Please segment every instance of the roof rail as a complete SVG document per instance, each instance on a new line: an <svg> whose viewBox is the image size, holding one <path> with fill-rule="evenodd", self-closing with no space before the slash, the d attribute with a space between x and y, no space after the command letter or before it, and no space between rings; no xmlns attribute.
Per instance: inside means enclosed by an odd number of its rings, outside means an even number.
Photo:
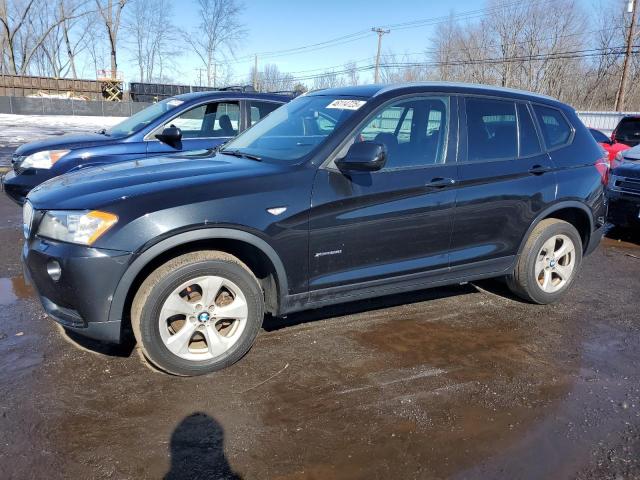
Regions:
<svg viewBox="0 0 640 480"><path fill-rule="evenodd" d="M228 86L215 89L221 91L229 91L248 92L254 92L256 91L253 87L252 85L230 85L232 86Z"/></svg>

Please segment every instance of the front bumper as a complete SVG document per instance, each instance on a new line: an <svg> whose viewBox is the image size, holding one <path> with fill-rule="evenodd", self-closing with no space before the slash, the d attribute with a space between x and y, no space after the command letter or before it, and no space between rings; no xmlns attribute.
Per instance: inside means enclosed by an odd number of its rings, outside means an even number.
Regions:
<svg viewBox="0 0 640 480"><path fill-rule="evenodd" d="M115 343L121 343L121 321L108 321L112 297L119 281L129 265L131 254L126 252L86 247L37 238L27 240L23 248L22 258L26 274L37 291L44 309L49 316L64 327L90 338ZM58 281L54 281L47 271L47 264L52 261L58 262L62 272Z"/></svg>
<svg viewBox="0 0 640 480"><path fill-rule="evenodd" d="M45 174L43 170L28 169L18 174L13 170L6 173L1 179L2 189L7 195L12 200L20 205L24 204L26 197L31 190L53 176L47 170Z"/></svg>

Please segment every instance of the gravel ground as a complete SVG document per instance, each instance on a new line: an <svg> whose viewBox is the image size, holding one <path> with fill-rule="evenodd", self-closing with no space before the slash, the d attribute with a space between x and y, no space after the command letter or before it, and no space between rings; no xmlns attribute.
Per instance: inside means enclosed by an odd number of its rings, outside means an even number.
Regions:
<svg viewBox="0 0 640 480"><path fill-rule="evenodd" d="M67 134L93 132L102 128L107 128L123 120L123 117L68 116L38 115L22 115L0 114L0 167L9 165L12 153L18 146L24 143Z"/></svg>
<svg viewBox="0 0 640 480"><path fill-rule="evenodd" d="M268 318L254 348L237 365L203 378L176 378L154 371L142 363L132 343L116 348L69 337L46 317L22 275L18 256L22 244L19 209L2 195L0 199L0 342L0 478L6 479L45 478L139 479L143 478L350 479L397 478L640 479L640 232L613 231L594 254L586 258L576 285L559 305L537 306L517 301L497 282L441 288L310 311L279 319Z"/></svg>

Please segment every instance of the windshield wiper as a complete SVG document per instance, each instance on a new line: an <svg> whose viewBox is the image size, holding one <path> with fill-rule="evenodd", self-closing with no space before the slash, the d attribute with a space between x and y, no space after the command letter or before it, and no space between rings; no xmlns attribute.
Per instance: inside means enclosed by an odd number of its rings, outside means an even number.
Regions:
<svg viewBox="0 0 640 480"><path fill-rule="evenodd" d="M221 153L234 156L241 158L245 158L257 161L261 161L261 157L247 153L239 151L240 150L231 150L224 149L220 150L220 154Z"/></svg>
<svg viewBox="0 0 640 480"><path fill-rule="evenodd" d="M98 134L102 135L109 136L109 135L106 130L106 129L102 128L104 129L101 129L95 132Z"/></svg>

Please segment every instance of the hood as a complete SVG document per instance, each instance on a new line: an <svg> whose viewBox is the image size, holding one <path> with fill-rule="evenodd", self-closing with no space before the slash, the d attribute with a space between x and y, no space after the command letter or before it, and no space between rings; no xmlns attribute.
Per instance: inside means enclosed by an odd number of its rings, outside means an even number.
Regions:
<svg viewBox="0 0 640 480"><path fill-rule="evenodd" d="M634 161L621 161L612 169L611 174L615 176L631 178L636 178L640 179L640 162Z"/></svg>
<svg viewBox="0 0 640 480"><path fill-rule="evenodd" d="M244 177L254 178L258 176L279 171L282 167L272 164L230 156L210 151L198 151L180 155L156 157L84 169L48 180L30 192L28 198L36 209L97 209L109 205L126 202L130 204L137 197L144 197L164 202L167 196L172 196L172 202L182 198L186 202L192 202L199 198L213 198L224 195L232 180ZM213 189L213 183L218 184Z"/></svg>
<svg viewBox="0 0 640 480"><path fill-rule="evenodd" d="M636 160L640 160L640 145L639 145L624 151L623 156L625 159Z"/></svg>
<svg viewBox="0 0 640 480"><path fill-rule="evenodd" d="M25 144L16 149L15 154L21 156L25 156L45 150L70 150L117 142L122 140L121 138L117 139L108 136L95 133L79 134L58 136L44 140L31 142Z"/></svg>

